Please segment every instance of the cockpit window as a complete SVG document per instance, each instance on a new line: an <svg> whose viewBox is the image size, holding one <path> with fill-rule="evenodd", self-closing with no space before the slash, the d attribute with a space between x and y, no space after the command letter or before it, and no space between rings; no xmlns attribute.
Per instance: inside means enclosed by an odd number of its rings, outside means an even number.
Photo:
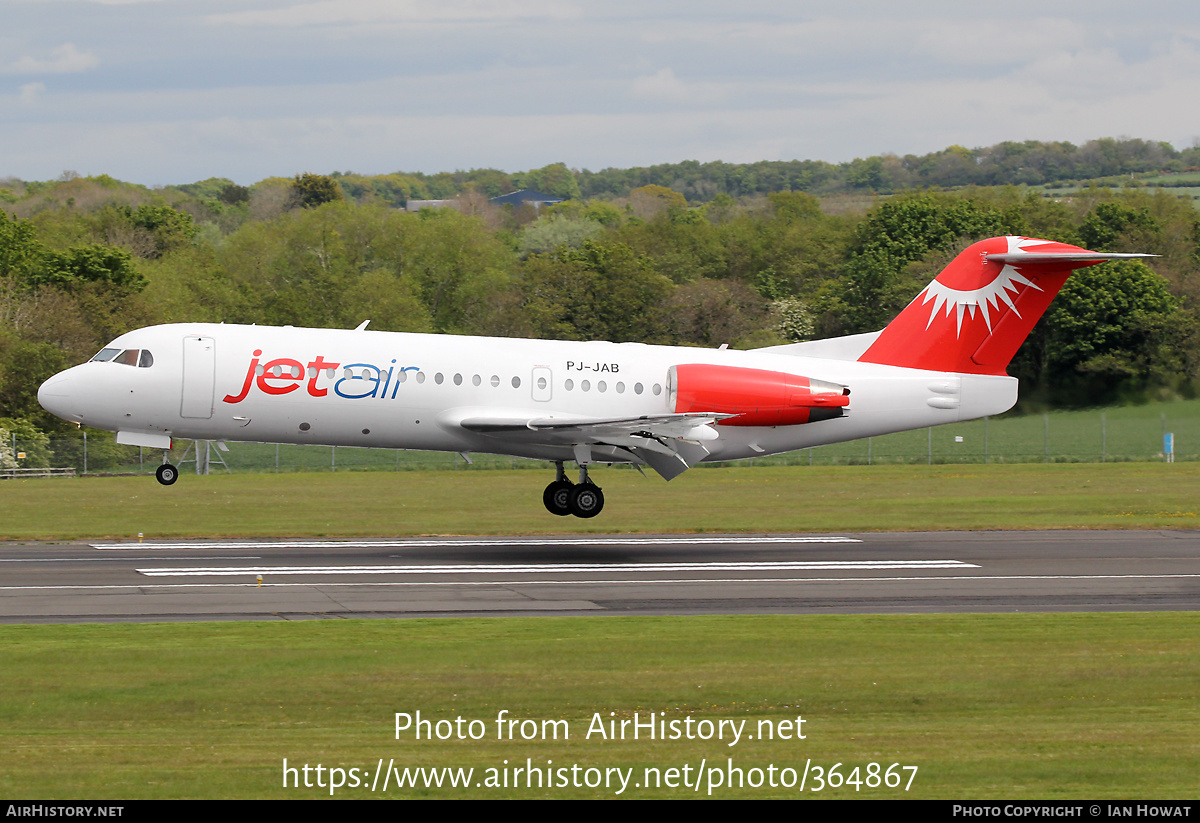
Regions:
<svg viewBox="0 0 1200 823"><path fill-rule="evenodd" d="M143 349L132 349L122 350L114 348L105 348L95 355L90 362L111 362L143 368L150 368L154 361L151 351Z"/></svg>

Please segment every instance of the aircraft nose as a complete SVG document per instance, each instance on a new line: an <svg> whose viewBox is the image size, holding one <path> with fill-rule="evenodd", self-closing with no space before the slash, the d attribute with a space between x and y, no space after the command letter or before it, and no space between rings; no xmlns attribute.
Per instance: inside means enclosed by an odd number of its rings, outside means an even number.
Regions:
<svg viewBox="0 0 1200 823"><path fill-rule="evenodd" d="M61 418L77 423L81 422L81 414L68 410L72 404L71 387L77 382L74 375L69 374L69 370L55 375L44 382L38 391L38 401L44 409Z"/></svg>

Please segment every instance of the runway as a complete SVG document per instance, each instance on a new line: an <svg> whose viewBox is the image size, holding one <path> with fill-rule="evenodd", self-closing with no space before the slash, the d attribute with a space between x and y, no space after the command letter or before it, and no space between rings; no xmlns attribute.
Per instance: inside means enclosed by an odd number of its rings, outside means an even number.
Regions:
<svg viewBox="0 0 1200 823"><path fill-rule="evenodd" d="M1038 532L953 532L816 535L675 535L380 539L364 540L212 540L54 544L10 543L0 546L0 623L309 619L558 614L678 614L997 612L1029 611L1200 610L1200 531Z"/></svg>

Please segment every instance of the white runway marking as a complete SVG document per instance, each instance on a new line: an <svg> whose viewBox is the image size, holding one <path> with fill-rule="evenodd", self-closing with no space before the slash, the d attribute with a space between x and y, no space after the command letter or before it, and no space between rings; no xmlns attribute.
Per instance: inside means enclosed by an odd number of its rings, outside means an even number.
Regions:
<svg viewBox="0 0 1200 823"><path fill-rule="evenodd" d="M97 550L130 550L134 549L157 550L172 549L189 550L221 548L250 550L280 548L316 549L335 548L431 548L458 547L515 547L607 546L611 545L624 546L812 544L855 544L863 542L855 538L836 536L766 536L692 537L529 538L523 539L463 539L331 541L304 540L300 541L227 542L215 541L169 543L89 544Z"/></svg>
<svg viewBox="0 0 1200 823"><path fill-rule="evenodd" d="M786 561L778 562L650 563L529 564L399 565L293 566L197 567L167 567L136 569L139 573L152 577L177 576L319 575L376 574L441 575L466 573L479 574L529 574L644 572L783 571L836 570L901 570L978 568L978 566L958 561Z"/></svg>
<svg viewBox="0 0 1200 823"><path fill-rule="evenodd" d="M42 563L61 562L80 563L141 561L155 561L165 559L160 556L148 557L123 557L90 557L68 558L0 558L0 562L17 563ZM247 560L262 559L256 555L246 556L207 556L171 557L172 560Z"/></svg>
<svg viewBox="0 0 1200 823"><path fill-rule="evenodd" d="M398 588L421 587L528 586L553 584L575 586L625 584L634 585L744 583L819 583L910 582L933 583L939 582L968 583L1003 581L1070 580L1143 580L1198 579L1200 574L1161 574L1157 575L1135 574L1115 575L1031 575L983 576L873 577L830 578L702 578L647 580L521 580L420 582L326 582L262 583L261 588L391 587ZM127 585L0 586L1 591L91 590L166 590L189 589L255 588L260 585L253 581L233 583L182 583L174 584L152 583Z"/></svg>

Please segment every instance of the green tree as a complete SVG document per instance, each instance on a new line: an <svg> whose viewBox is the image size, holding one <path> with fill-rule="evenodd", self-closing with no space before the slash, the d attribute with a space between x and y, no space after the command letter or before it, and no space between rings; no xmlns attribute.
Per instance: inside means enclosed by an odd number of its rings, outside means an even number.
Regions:
<svg viewBox="0 0 1200 823"><path fill-rule="evenodd" d="M649 202L655 202L658 207L670 207L687 208L687 201L684 195L665 186L654 184L650 184L633 189L630 193L631 200L635 201L640 199Z"/></svg>
<svg viewBox="0 0 1200 823"><path fill-rule="evenodd" d="M740 282L732 280L699 279L695 282L678 286L668 298L667 315L672 334L672 343L716 347L722 344L735 345L755 332L768 328L772 325L767 301L751 288Z"/></svg>
<svg viewBox="0 0 1200 823"><path fill-rule="evenodd" d="M610 235L616 240L628 244L634 251L647 257L652 263L655 270L677 284L691 283L705 277L720 278L728 276L727 250L722 243L722 229L705 220L700 210L681 212L675 207L669 207L647 221L632 221ZM682 214L694 215L696 219L680 219Z"/></svg>
<svg viewBox="0 0 1200 823"><path fill-rule="evenodd" d="M380 268L367 271L358 277L343 296L343 317L347 318L346 325L370 319L370 329L379 331L428 332L434 331L433 321L417 293L411 280L399 277L392 271Z"/></svg>
<svg viewBox="0 0 1200 823"><path fill-rule="evenodd" d="M333 326L342 324L342 296L361 272L372 266L374 251L371 240L381 239L379 229L368 217L378 213L378 207L355 208L344 202L335 202L313 208L289 212L271 223L249 223L232 236L218 255L219 265L226 269L244 296L243 307L246 315L237 319L243 322L263 322L280 325Z"/></svg>
<svg viewBox="0 0 1200 823"><path fill-rule="evenodd" d="M138 293L145 288L147 281L134 265L130 254L124 250L101 245L93 244L70 249L64 252L45 252L40 268L29 276L29 281L36 285L48 285L68 291L76 291L90 284L98 285L122 294Z"/></svg>
<svg viewBox="0 0 1200 823"><path fill-rule="evenodd" d="M1086 405L1112 402L1137 396L1155 386L1178 387L1181 376L1195 375L1196 319L1184 310L1169 292L1166 281L1141 261L1115 261L1073 272L1014 363L1014 370L1042 398L1062 405Z"/></svg>
<svg viewBox="0 0 1200 823"><path fill-rule="evenodd" d="M566 250L554 257L536 255L524 263L522 287L525 297L525 308L537 335L561 339L657 342L666 342L670 337L667 301L674 289L671 281L656 272L649 258L636 254L627 244L603 243L588 240L578 249Z"/></svg>
<svg viewBox="0 0 1200 823"><path fill-rule="evenodd" d="M36 231L32 223L17 218L0 209L0 277L27 281L45 254L45 249L36 239Z"/></svg>
<svg viewBox="0 0 1200 823"><path fill-rule="evenodd" d="M12 469L18 467L9 432L5 429L0 420L0 469Z"/></svg>
<svg viewBox="0 0 1200 823"><path fill-rule="evenodd" d="M131 247L137 256L149 259L156 259L168 253L190 245L198 233L198 227L191 215L168 206L141 205L135 208L131 206L115 206L101 211L97 218L103 228L101 234L108 243Z"/></svg>
<svg viewBox="0 0 1200 823"><path fill-rule="evenodd" d="M149 282L143 294L145 302L155 308L157 322L261 322L263 318L246 308L250 297L239 285L238 281L220 263L217 249L204 244L198 244L160 259L147 262L141 267Z"/></svg>
<svg viewBox="0 0 1200 823"><path fill-rule="evenodd" d="M816 308L825 315L825 332L856 333L881 329L916 295L907 283L898 288L901 273L909 263L920 260L931 252L942 252L966 244L966 240L1008 233L1020 233L1019 215L1000 211L972 200L923 195L892 198L876 207L858 227L842 278L821 295Z"/></svg>
<svg viewBox="0 0 1200 823"><path fill-rule="evenodd" d="M574 173L563 163L559 162L518 175L515 181L519 188L532 190L568 199L581 199L580 187Z"/></svg>
<svg viewBox="0 0 1200 823"><path fill-rule="evenodd" d="M878 156L872 156L865 160L858 158L851 162L846 172L846 181L849 186L877 191L890 189L890 185L887 179L882 158Z"/></svg>
<svg viewBox="0 0 1200 823"><path fill-rule="evenodd" d="M344 201L344 196L342 190L335 179L329 176L305 172L296 176L293 182L293 192L299 204L305 208L314 208L326 203Z"/></svg>
<svg viewBox="0 0 1200 823"><path fill-rule="evenodd" d="M5 446L11 447L15 442L15 447L12 451L15 465L24 468L41 468L50 466L52 459L48 436L27 420L6 418L0 420L0 450ZM23 459L16 456L21 453L26 454Z"/></svg>
<svg viewBox="0 0 1200 823"><path fill-rule="evenodd" d="M46 379L71 365L67 360L62 349L50 343L23 340L10 333L0 333L0 417L27 420L41 430L52 431L61 429L64 423L46 412L37 401L37 390Z"/></svg>
<svg viewBox="0 0 1200 823"><path fill-rule="evenodd" d="M218 200L227 205L235 205L248 204L250 199L250 188L241 186L230 181L223 186L217 196Z"/></svg>
<svg viewBox="0 0 1200 823"><path fill-rule="evenodd" d="M821 206L819 198L803 192L775 192L768 194L767 198L775 210L776 218L788 224L804 221L819 220L822 216ZM713 204L722 202L714 198Z"/></svg>
<svg viewBox="0 0 1200 823"><path fill-rule="evenodd" d="M561 213L545 214L522 230L519 247L521 254L525 256L536 253L547 253L564 246L570 248L578 248L584 240L593 239L603 232L603 226L598 222L588 219L570 219Z"/></svg>
<svg viewBox="0 0 1200 823"><path fill-rule="evenodd" d="M511 286L515 254L477 217L462 214L453 209L424 210L419 218L412 219L402 237L401 275L412 281L433 321L434 329L440 332L469 333L486 322L497 295Z"/></svg>
<svg viewBox="0 0 1200 823"><path fill-rule="evenodd" d="M1099 250L1113 250L1117 240L1123 233L1137 229L1149 232L1156 231L1159 227L1158 222L1150 215L1148 207L1138 208L1115 202L1104 202L1098 204L1082 223L1079 230L1080 237L1087 248Z"/></svg>

